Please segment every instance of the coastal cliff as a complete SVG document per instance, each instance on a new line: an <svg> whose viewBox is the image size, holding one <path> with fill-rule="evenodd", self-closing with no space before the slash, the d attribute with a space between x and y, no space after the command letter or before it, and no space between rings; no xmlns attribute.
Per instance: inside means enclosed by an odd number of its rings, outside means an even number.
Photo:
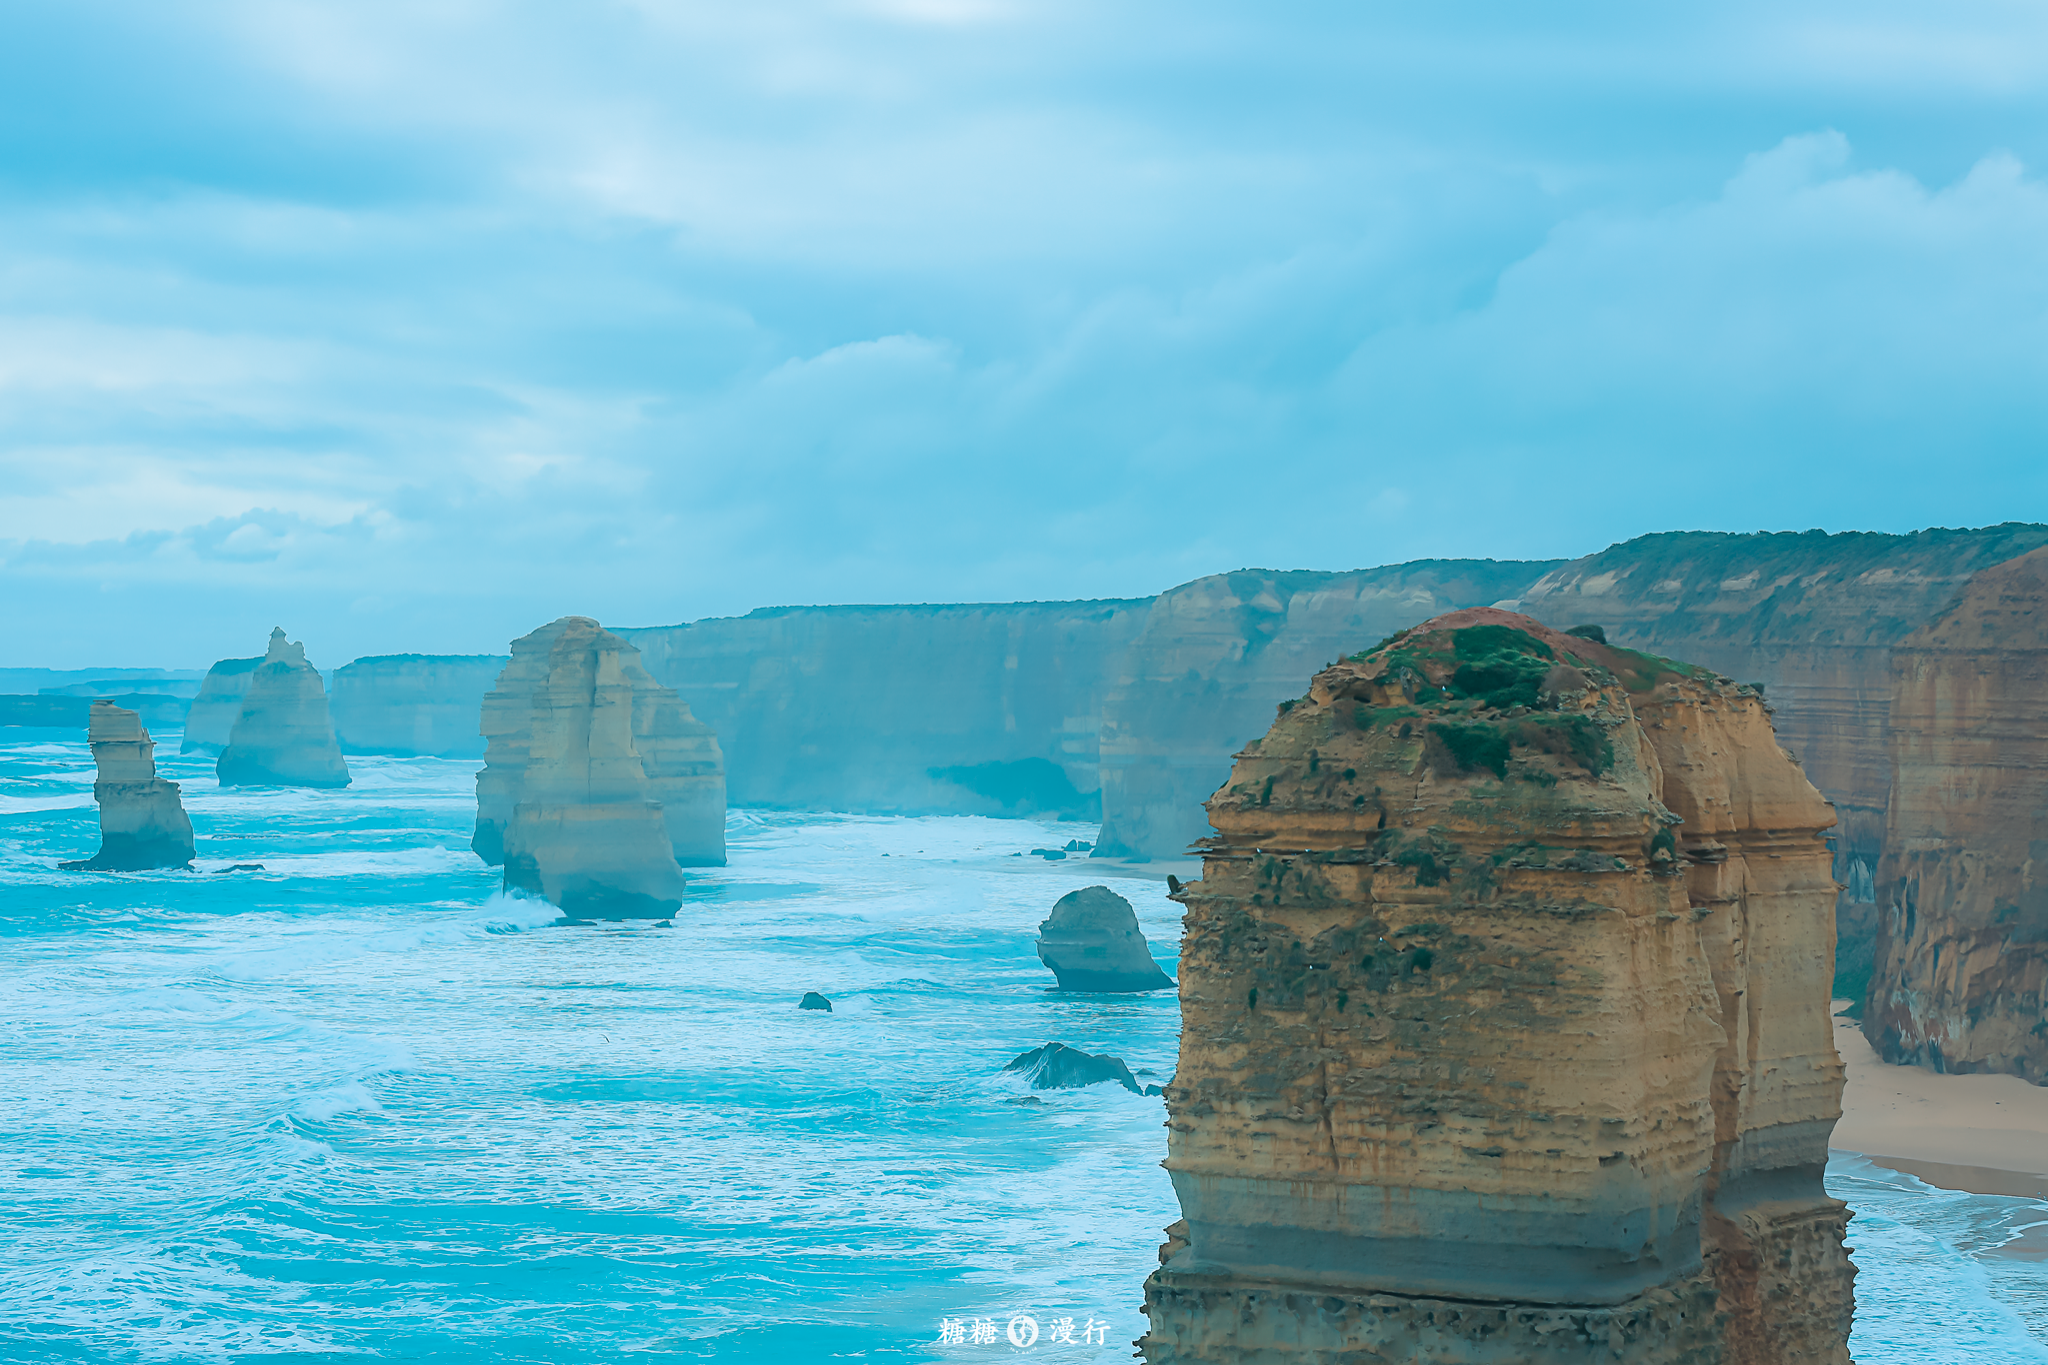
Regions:
<svg viewBox="0 0 2048 1365"><path fill-rule="evenodd" d="M252 672L227 744L216 763L216 773L222 786L267 785L324 788L347 787L351 778L338 746L321 677L306 659L302 643L288 641L281 627L273 630L265 657Z"/></svg>
<svg viewBox="0 0 2048 1365"><path fill-rule="evenodd" d="M515 801L502 831L504 886L544 898L575 919L667 918L679 906L684 885L663 813L635 740L637 690L625 667L633 648L589 619L569 616L516 641L506 674L518 669L525 712ZM503 677L486 704L502 713L511 706Z"/></svg>
<svg viewBox="0 0 2048 1365"><path fill-rule="evenodd" d="M1893 648L1891 721L1892 791L1884 861L1880 867L1875 965L1861 1024L1875 1051L1886 1060L1953 1072L2003 1071L2048 1084L2048 829L2048 548L1980 572L1946 612Z"/></svg>
<svg viewBox="0 0 2048 1365"><path fill-rule="evenodd" d="M208 671L186 715L180 752L217 755L228 745L254 670L265 661L260 656L246 659L227 659L216 662Z"/></svg>
<svg viewBox="0 0 2048 1365"><path fill-rule="evenodd" d="M485 742L480 732L481 701L509 659L503 655L441 656L412 654L357 658L334 673L330 704L338 742L343 753L474 758L484 755Z"/></svg>
<svg viewBox="0 0 2048 1365"><path fill-rule="evenodd" d="M1445 611L1513 597L1556 563L1552 562L1422 561L1348 573L1246 570L1202 578L1163 593L1152 605L1103 698L1100 742L1102 823L1096 854L1144 859L1182 857L1189 844L1209 833L1200 804L1229 770L1232 750L1263 731L1277 702L1298 692L1300 679L1346 652Z"/></svg>
<svg viewBox="0 0 2048 1365"><path fill-rule="evenodd" d="M87 736L96 767L95 793L103 845L91 859L60 864L66 870L117 871L188 867L194 855L194 830L182 805L179 784L159 778L154 761L154 743L136 711L103 700L91 703Z"/></svg>
<svg viewBox="0 0 2048 1365"><path fill-rule="evenodd" d="M740 617L615 632L635 644L652 676L677 691L695 716L716 732L724 754L730 799L738 805L900 813L1018 814L1093 819L1101 812L1098 752L1104 690L1145 619L1150 599L1035 603L767 608Z"/></svg>
<svg viewBox="0 0 2048 1365"><path fill-rule="evenodd" d="M1484 609L1449 614L1326 669L1238 759L1212 800L1202 879L1185 887L1181 1058L1168 1098L1169 1170L1183 1210L1147 1289L1148 1361L1263 1364L1426 1359L1448 1365L1602 1358L1648 1365L1847 1365L1852 1272L1842 1245L1845 1211L1820 1185L1842 1080L1826 1017L1834 890L1822 835L1832 812L1776 740L1756 692L1704 670L1557 633L1526 617Z"/></svg>

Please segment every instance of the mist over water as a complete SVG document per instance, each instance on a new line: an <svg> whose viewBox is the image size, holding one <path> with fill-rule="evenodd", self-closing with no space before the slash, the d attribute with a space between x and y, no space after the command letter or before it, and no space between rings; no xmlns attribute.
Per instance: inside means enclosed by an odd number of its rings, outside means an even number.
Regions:
<svg viewBox="0 0 2048 1365"><path fill-rule="evenodd" d="M198 872L94 877L53 869L97 847L90 755L77 731L0 730L0 985L11 1105L0 1123L0 1208L12 1245L0 1292L0 1360L613 1361L622 1355L731 1361L1129 1360L1143 1284L1176 1207L1166 1175L1162 1102L1103 1085L1026 1104L1002 1063L1049 1040L1120 1055L1148 1082L1171 1075L1179 1018L1173 994L1087 1000L1051 993L1030 941L1059 894L1104 881L1132 902L1157 954L1179 942L1178 912L1159 883L1012 853L1094 836L1085 824L734 812L729 868L698 872L675 928L552 928L553 909L498 895L496 875L468 851L475 762L354 758L347 791L218 791L207 759L176 756L176 734L158 735L162 775L181 781L199 840ZM2048 1361L2048 1204L1949 1193L1846 1156L1830 1167L1830 1189L1854 1205L1861 1364ZM941 1319L1008 1321L1013 1313L1106 1325L1100 1344L938 1345ZM832 997L832 1014L796 1010L806 989Z"/></svg>

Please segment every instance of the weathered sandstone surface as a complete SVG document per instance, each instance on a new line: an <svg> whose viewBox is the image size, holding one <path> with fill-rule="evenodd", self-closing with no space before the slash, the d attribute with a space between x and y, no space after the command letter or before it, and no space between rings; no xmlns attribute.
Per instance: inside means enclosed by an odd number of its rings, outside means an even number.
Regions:
<svg viewBox="0 0 2048 1365"><path fill-rule="evenodd" d="M335 788L349 786L350 776L336 739L321 675L306 660L302 643L288 641L281 627L273 630L265 657L252 672L228 741L215 766L222 786L259 785Z"/></svg>
<svg viewBox="0 0 2048 1365"><path fill-rule="evenodd" d="M2048 548L1980 572L1948 611L1892 648L1892 789L1879 892L1875 964L1863 1018L1864 1031L1880 1057L1953 1072L2006 1071L2048 1085Z"/></svg>
<svg viewBox="0 0 2048 1365"><path fill-rule="evenodd" d="M240 716L242 703L256 668L266 661L263 657L220 660L209 669L187 714L180 752L218 755L229 743L235 722Z"/></svg>
<svg viewBox="0 0 2048 1365"><path fill-rule="evenodd" d="M1041 926L1036 949L1041 960L1053 971L1060 989L1099 993L1137 993L1170 987L1175 984L1154 961L1130 903L1104 886L1092 886L1063 895Z"/></svg>
<svg viewBox="0 0 2048 1365"><path fill-rule="evenodd" d="M490 865L505 863L506 832L526 791L530 752L543 707L541 697L567 656L556 657L561 648L607 655L631 694L629 742L648 787L648 798L658 803L675 861L684 866L724 866L726 793L722 748L714 729L695 718L687 704L648 674L634 645L585 617L564 617L514 642L510 659L483 700L481 726L487 743L486 766L477 776L478 818L471 846Z"/></svg>
<svg viewBox="0 0 2048 1365"><path fill-rule="evenodd" d="M1842 1084L1827 1017L1834 889L1823 835L1833 812L1780 746L1757 693L1707 671L1557 633L1524 616L1483 609L1450 614L1326 669L1239 758L1207 809L1218 834L1204 843L1204 878L1185 887L1180 1066L1168 1089L1169 1168L1183 1211L1147 1289L1147 1360L1244 1364L1586 1361L1739 1365L1847 1361L1852 1272L1843 1248L1844 1206L1826 1196L1820 1178Z"/></svg>
<svg viewBox="0 0 2048 1365"><path fill-rule="evenodd" d="M1093 819L1101 810L1097 756L1103 693L1151 605L1149 599L983 605L768 608L740 617L617 632L640 648L648 670L718 734L725 753L731 801L743 805L904 813L1033 814Z"/></svg>
<svg viewBox="0 0 2048 1365"><path fill-rule="evenodd" d="M342 752L470 758L482 757L486 746L480 730L482 700L509 659L505 655L439 656L418 654L362 657L334 672L330 709Z"/></svg>
<svg viewBox="0 0 2048 1365"><path fill-rule="evenodd" d="M132 870L188 867L194 855L194 831L181 802L179 784L158 778L153 756L155 745L136 712L103 700L91 704L88 737L96 766L95 799L98 804L102 846L92 859L61 864L66 870Z"/></svg>
<svg viewBox="0 0 2048 1365"><path fill-rule="evenodd" d="M1100 744L1103 823L1096 854L1144 859L1182 857L1189 844L1209 833L1200 804L1230 770L1230 753L1265 729L1276 703L1299 692L1300 679L1347 652L1442 612L1516 596L1556 562L1422 561L1349 573L1249 570L1206 577L1170 590L1155 601L1103 699Z"/></svg>

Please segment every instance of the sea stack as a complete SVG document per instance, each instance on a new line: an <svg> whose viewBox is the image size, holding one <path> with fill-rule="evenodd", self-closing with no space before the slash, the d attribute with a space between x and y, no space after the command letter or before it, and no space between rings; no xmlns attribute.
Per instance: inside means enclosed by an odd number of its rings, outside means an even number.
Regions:
<svg viewBox="0 0 2048 1365"><path fill-rule="evenodd" d="M1878 883L1879 916L1874 966L1862 1023L1880 1057L1949 1072L2010 1072L2039 1085L2048 1079L2048 818L2048 548L1979 572L1947 611L1892 648L1891 796Z"/></svg>
<svg viewBox="0 0 2048 1365"><path fill-rule="evenodd" d="M97 700L90 708L88 736L96 767L94 795L99 807L102 847L92 859L60 864L66 870L117 871L188 867L194 855L193 828L181 802L179 784L158 778L153 757L154 743L135 711Z"/></svg>
<svg viewBox="0 0 2048 1365"><path fill-rule="evenodd" d="M265 661L259 657L220 660L210 668L186 716L180 752L218 755L228 745L254 670Z"/></svg>
<svg viewBox="0 0 2048 1365"><path fill-rule="evenodd" d="M1249 746L1207 808L1218 835L1204 842L1204 878L1185 887L1181 1055L1168 1098L1170 1171L1183 1211L1147 1288L1145 1357L1156 1364L1431 1360L1441 1365L1604 1359L1643 1365L1845 1365L1853 1302L1843 1206L1823 1192L1822 1169L1843 1082L1827 1019L1835 890L1822 834L1833 813L1780 746L1756 692L1700 669L1558 633L1524 616L1480 608L1439 617L1327 669Z"/></svg>
<svg viewBox="0 0 2048 1365"><path fill-rule="evenodd" d="M588 618L570 616L516 642L507 675L515 673L526 697L526 719L519 728L518 779L509 818L501 827L504 886L544 898L577 919L666 919L679 907L684 885L662 809L636 741L636 690L624 667L632 647ZM486 702L486 721L505 718L504 677ZM490 768L479 775L480 826ZM497 756L503 731L492 736L491 756Z"/></svg>
<svg viewBox="0 0 2048 1365"><path fill-rule="evenodd" d="M617 658L621 677L632 691L632 740L653 800L659 802L675 861L682 866L725 866L725 776L718 736L695 718L676 692L657 683L644 667L634 646L586 617L564 617L513 642L511 658L482 702L481 729L487 743L485 768L477 775L478 817L471 846L490 866L505 863L505 832L522 797L533 734L534 698L554 667L554 649L566 633Z"/></svg>
<svg viewBox="0 0 2048 1365"><path fill-rule="evenodd" d="M349 786L350 776L338 745L321 676L306 660L302 643L288 641L282 628L274 628L265 657L253 671L227 746L218 758L215 771L222 786L249 785L336 788Z"/></svg>
<svg viewBox="0 0 2048 1365"><path fill-rule="evenodd" d="M1155 964L1131 903L1102 885L1071 892L1057 901L1049 918L1040 924L1037 952L1063 990L1100 993L1137 993L1171 987L1175 983Z"/></svg>

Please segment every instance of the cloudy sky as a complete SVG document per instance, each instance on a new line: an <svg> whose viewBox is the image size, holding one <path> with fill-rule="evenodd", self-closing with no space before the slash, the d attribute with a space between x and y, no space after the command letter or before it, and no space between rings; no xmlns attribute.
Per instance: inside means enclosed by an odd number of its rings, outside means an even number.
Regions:
<svg viewBox="0 0 2048 1365"><path fill-rule="evenodd" d="M9 6L0 72L0 665L195 665L253 651L280 622L327 668L364 653L487 651L563 612L649 625L787 603L1133 596L1240 565L1342 568L1433 556L1565 557L1660 528L1886 529L2048 519L2048 12L2031 3L1732 3L1710 6L947 0L521 3L484 0L28 0Z"/></svg>

